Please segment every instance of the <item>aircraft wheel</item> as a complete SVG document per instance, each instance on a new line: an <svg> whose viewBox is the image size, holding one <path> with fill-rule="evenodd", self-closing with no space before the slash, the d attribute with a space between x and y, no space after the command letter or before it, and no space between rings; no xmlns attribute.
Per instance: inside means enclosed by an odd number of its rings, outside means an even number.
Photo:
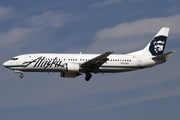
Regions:
<svg viewBox="0 0 180 120"><path fill-rule="evenodd" d="M89 81L92 76L92 74L91 73L87 73L85 79L87 81Z"/></svg>
<svg viewBox="0 0 180 120"><path fill-rule="evenodd" d="M89 81L91 79L86 76L85 79L87 81Z"/></svg>
<svg viewBox="0 0 180 120"><path fill-rule="evenodd" d="M21 80L23 78L23 74L21 74L20 76Z"/></svg>

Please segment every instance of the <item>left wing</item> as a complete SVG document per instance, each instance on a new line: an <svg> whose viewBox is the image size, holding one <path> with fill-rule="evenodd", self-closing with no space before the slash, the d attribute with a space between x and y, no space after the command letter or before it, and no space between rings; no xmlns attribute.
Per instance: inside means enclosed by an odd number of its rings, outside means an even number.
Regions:
<svg viewBox="0 0 180 120"><path fill-rule="evenodd" d="M114 52L105 52L105 53L100 55L85 62L81 64L82 69L84 67L96 67L94 66L99 67L107 61L109 59L107 57Z"/></svg>

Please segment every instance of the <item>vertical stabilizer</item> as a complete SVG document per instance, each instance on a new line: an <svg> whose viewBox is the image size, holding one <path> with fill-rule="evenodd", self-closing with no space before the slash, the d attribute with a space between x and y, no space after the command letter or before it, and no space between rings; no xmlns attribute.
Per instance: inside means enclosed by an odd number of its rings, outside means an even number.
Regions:
<svg viewBox="0 0 180 120"><path fill-rule="evenodd" d="M164 52L165 47L167 39L169 33L169 29L171 28L168 27L163 27L155 36L144 49L136 52L130 53L131 54L139 55L148 56L157 56L163 54Z"/></svg>
<svg viewBox="0 0 180 120"><path fill-rule="evenodd" d="M149 53L150 52L152 56L155 56L163 54L164 52L165 47L169 31L169 28L167 27L163 27L156 35L148 45L145 49L149 49Z"/></svg>

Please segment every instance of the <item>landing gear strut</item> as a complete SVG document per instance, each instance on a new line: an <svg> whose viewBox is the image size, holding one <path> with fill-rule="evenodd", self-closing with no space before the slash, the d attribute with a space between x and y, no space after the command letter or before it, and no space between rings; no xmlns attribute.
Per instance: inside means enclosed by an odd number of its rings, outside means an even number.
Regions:
<svg viewBox="0 0 180 120"><path fill-rule="evenodd" d="M86 73L86 75L85 80L88 81L89 81L92 76L92 74L90 73Z"/></svg>
<svg viewBox="0 0 180 120"><path fill-rule="evenodd" d="M13 71L16 73L20 73L21 74L20 77L22 80L23 76L23 71L15 70Z"/></svg>

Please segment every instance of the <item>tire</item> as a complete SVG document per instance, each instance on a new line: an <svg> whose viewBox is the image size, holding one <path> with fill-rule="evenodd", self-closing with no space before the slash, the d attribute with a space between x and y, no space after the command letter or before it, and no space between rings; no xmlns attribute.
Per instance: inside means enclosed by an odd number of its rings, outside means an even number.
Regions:
<svg viewBox="0 0 180 120"><path fill-rule="evenodd" d="M85 79L87 81L89 81L92 76L92 74L91 73L87 73Z"/></svg>
<svg viewBox="0 0 180 120"><path fill-rule="evenodd" d="M21 80L23 77L22 73L20 76Z"/></svg>

